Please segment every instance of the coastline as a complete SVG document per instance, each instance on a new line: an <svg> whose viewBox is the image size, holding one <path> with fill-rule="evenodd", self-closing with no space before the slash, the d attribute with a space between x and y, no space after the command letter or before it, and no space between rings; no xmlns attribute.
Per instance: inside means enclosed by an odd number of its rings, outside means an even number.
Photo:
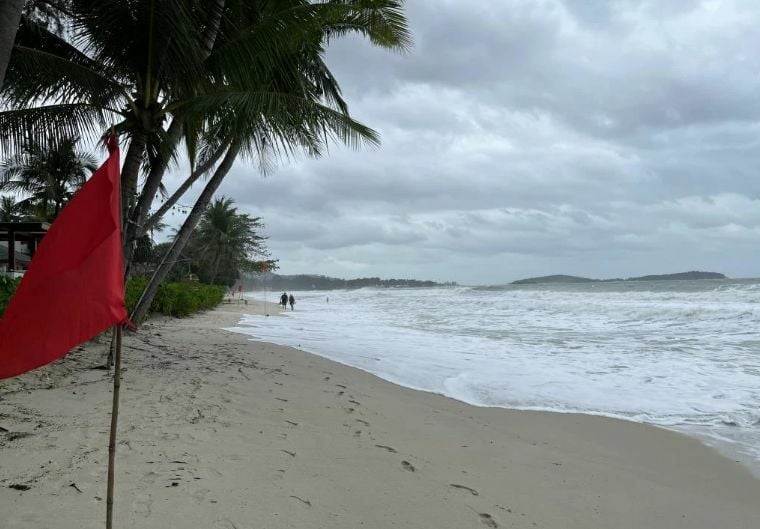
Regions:
<svg viewBox="0 0 760 529"><path fill-rule="evenodd" d="M155 320L125 339L125 365L117 458L116 526L225 528L268 527L405 527L710 528L754 528L760 516L760 482L746 469L696 440L670 430L603 417L474 407L443 396L403 388L359 370L299 350L251 340L247 336L222 330L236 325L243 314L263 311L262 304L229 305L187 320ZM14 434L0 433L0 508L4 527L102 527L111 382L105 371L91 370L105 350L105 341L80 348L61 362L0 384L0 425ZM10 485L29 486L25 491L10 489Z"/></svg>

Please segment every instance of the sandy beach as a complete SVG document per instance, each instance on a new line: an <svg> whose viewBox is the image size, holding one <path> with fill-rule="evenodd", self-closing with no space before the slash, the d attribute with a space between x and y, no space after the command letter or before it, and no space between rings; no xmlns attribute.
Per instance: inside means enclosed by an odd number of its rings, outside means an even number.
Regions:
<svg viewBox="0 0 760 529"><path fill-rule="evenodd" d="M477 408L440 396L401 388L371 375L297 350L248 340L246 336L222 330L237 323L241 315L262 310L255 302L228 306L185 320L157 319L125 338L115 514L116 527L234 529L400 527L454 529L483 527L756 529L760 523L760 483L743 466L688 437L657 428L599 417ZM111 381L107 372L93 368L102 363L107 345L104 339L76 350L62 361L23 376L0 382L0 528L103 528Z"/></svg>

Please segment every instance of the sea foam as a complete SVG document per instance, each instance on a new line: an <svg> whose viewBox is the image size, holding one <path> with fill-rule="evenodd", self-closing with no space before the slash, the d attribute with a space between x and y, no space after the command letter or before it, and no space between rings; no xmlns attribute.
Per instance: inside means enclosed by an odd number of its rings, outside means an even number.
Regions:
<svg viewBox="0 0 760 529"><path fill-rule="evenodd" d="M757 471L760 467L760 339L756 330L760 321L760 281L693 281L473 288L399 289L365 289L353 291L296 292L296 310L281 317L246 316L235 330L265 341L292 346L368 371L392 382L412 388L443 394L475 405L604 415L679 429L725 448L726 443Z"/></svg>

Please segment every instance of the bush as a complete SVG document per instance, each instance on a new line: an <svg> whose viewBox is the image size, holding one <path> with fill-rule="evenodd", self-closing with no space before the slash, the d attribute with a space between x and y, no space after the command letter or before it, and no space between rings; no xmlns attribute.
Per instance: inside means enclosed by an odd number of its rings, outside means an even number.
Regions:
<svg viewBox="0 0 760 529"><path fill-rule="evenodd" d="M141 276L136 276L128 279L125 290L125 304L128 312L131 313L138 301L148 282L148 278Z"/></svg>
<svg viewBox="0 0 760 529"><path fill-rule="evenodd" d="M157 313L177 317L186 317L203 310L208 310L214 308L223 300L226 290L224 286L202 284L190 282L174 282L164 284L160 286L149 310L150 313ZM146 277L133 277L128 280L126 292L126 304L129 311L133 309L137 302L148 281Z"/></svg>
<svg viewBox="0 0 760 529"><path fill-rule="evenodd" d="M0 276L0 316L2 316L8 304L20 281L20 279L15 279L5 276Z"/></svg>
<svg viewBox="0 0 760 529"><path fill-rule="evenodd" d="M148 312L162 314L177 317L186 317L203 310L208 310L214 308L223 300L226 290L223 286L183 282L161 284ZM148 282L147 278L139 276L130 278L127 282L125 293L125 301L128 312L132 311ZM10 299L21 279L12 279L0 275L0 317L5 310Z"/></svg>

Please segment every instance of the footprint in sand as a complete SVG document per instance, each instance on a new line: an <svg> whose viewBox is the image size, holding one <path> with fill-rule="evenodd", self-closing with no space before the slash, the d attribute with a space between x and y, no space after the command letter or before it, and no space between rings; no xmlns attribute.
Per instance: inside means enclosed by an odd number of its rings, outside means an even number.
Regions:
<svg viewBox="0 0 760 529"><path fill-rule="evenodd" d="M288 497L297 500L307 507L311 508L312 504L309 500L301 498L301 497L293 495L292 495Z"/></svg>
<svg viewBox="0 0 760 529"><path fill-rule="evenodd" d="M152 496L145 494L136 494L133 504L133 508L134 512L143 516L147 517L151 515L152 507Z"/></svg>
<svg viewBox="0 0 760 529"><path fill-rule="evenodd" d="M205 501L207 496L211 491L211 490L206 488L202 488L202 489L197 490L191 494L191 495L195 501L201 503L199 502Z"/></svg>
<svg viewBox="0 0 760 529"><path fill-rule="evenodd" d="M411 472L415 472L416 470L416 468L409 462L404 460L404 461L401 462L403 468Z"/></svg>
<svg viewBox="0 0 760 529"><path fill-rule="evenodd" d="M498 525L494 519L493 516L487 513L478 513L481 523L488 527L494 528L498 528Z"/></svg>
<svg viewBox="0 0 760 529"><path fill-rule="evenodd" d="M213 529L237 529L237 526L230 520L226 518L221 518L216 520L213 526Z"/></svg>
<svg viewBox="0 0 760 529"><path fill-rule="evenodd" d="M448 486L454 488L466 491L470 493L474 496L478 496L479 495L478 491L470 487L458 484L452 483Z"/></svg>

